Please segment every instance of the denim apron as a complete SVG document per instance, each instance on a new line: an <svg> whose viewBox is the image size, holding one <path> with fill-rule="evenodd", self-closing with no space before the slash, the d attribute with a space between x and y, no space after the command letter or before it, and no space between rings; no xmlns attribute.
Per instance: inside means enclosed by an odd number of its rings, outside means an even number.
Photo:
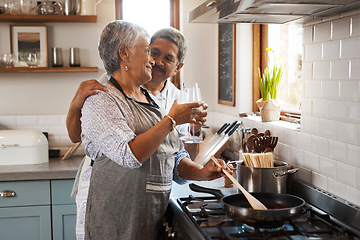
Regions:
<svg viewBox="0 0 360 240"><path fill-rule="evenodd" d="M145 239L154 240L158 239L159 230L162 226L162 221L169 199L172 183L173 171L175 164L175 154L180 148L180 142L178 132L174 130L168 134L168 135L153 155L139 168L132 169L121 166L110 159L104 156L99 157L94 163L91 176L89 193L86 212L85 223L85 239L92 240L97 240L101 239L112 240L118 239L125 240L143 240ZM164 116L164 112L152 104L146 104L137 102L124 94L119 86L123 96L134 115L135 122L134 131L136 135L143 133L159 122Z"/></svg>

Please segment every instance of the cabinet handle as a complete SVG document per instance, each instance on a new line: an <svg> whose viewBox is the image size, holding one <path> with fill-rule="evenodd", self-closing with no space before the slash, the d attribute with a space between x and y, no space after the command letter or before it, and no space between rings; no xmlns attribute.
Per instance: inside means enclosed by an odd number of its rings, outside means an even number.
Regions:
<svg viewBox="0 0 360 240"><path fill-rule="evenodd" d="M9 190L4 190L0 192L0 197L15 197L16 195L15 191Z"/></svg>

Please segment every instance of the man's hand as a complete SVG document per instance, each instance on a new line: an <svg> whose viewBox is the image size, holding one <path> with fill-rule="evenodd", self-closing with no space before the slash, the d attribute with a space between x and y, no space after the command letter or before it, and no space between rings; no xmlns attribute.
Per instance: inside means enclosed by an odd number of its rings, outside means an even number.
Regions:
<svg viewBox="0 0 360 240"><path fill-rule="evenodd" d="M87 97L98 93L99 92L94 90L99 90L108 91L108 89L103 85L96 80L88 80L82 82L79 87L70 105L66 121L66 125L68 132L69 137L72 142L76 143L81 141L81 123L80 119L81 115L81 109Z"/></svg>
<svg viewBox="0 0 360 240"><path fill-rule="evenodd" d="M81 82L81 83L71 103L71 104L70 108L74 108L81 109L85 101L88 96L94 95L98 93L96 90L108 91L108 89L103 85L96 80L89 80Z"/></svg>

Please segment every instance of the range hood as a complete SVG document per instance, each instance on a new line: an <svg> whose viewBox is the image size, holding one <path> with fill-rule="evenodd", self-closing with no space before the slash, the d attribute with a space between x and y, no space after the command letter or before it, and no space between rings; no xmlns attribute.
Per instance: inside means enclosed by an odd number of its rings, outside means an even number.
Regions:
<svg viewBox="0 0 360 240"><path fill-rule="evenodd" d="M269 24L276 23L281 24L296 21L306 22L317 19L321 19L326 17L356 9L360 9L360 0L208 0L190 12L188 16L188 21L192 23L254 23Z"/></svg>

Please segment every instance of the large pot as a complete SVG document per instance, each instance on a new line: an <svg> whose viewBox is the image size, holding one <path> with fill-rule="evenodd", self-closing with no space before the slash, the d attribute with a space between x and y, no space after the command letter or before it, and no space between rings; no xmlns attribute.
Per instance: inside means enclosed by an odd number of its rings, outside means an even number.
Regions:
<svg viewBox="0 0 360 240"><path fill-rule="evenodd" d="M243 162L238 162L236 165L236 176L238 181L247 191L252 192L257 192L280 193L286 193L286 187L288 175L297 172L298 170L297 168L288 170L288 165L285 161L274 160L274 167L270 168L259 168L249 167L245 166Z"/></svg>

